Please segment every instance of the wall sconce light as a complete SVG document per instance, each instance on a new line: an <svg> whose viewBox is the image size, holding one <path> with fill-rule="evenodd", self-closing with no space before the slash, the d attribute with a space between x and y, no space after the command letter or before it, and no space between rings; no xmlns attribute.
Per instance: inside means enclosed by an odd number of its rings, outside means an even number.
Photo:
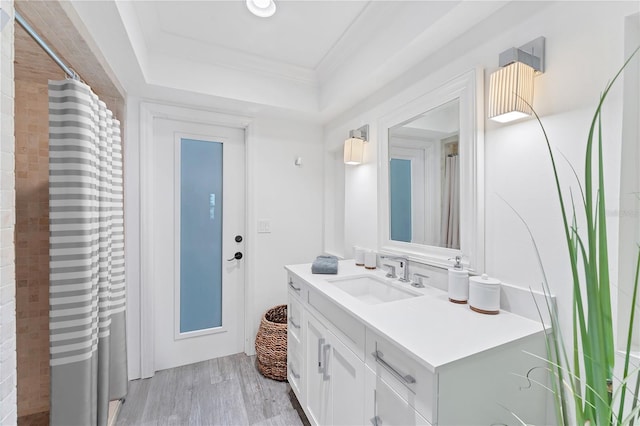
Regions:
<svg viewBox="0 0 640 426"><path fill-rule="evenodd" d="M349 133L349 138L344 141L344 163L350 165L357 165L363 163L364 151L364 145L368 140L368 134L369 126L365 125L356 130L351 130Z"/></svg>
<svg viewBox="0 0 640 426"><path fill-rule="evenodd" d="M511 48L501 53L499 59L500 69L491 74L489 89L489 107L488 118L501 123L505 123L525 117L531 116L532 112L529 106L533 104L534 85L533 81L535 76L544 72L544 60L545 38L540 37L518 48Z"/></svg>

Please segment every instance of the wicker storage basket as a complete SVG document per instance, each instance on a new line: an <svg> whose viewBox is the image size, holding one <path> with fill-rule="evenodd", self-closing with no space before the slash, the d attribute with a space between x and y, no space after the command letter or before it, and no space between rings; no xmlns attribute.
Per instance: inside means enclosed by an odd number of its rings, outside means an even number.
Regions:
<svg viewBox="0 0 640 426"><path fill-rule="evenodd" d="M257 357L257 363L258 369L263 376L280 381L285 381L287 378L287 305L280 305L270 309L263 315L259 329L256 337L255 346Z"/></svg>

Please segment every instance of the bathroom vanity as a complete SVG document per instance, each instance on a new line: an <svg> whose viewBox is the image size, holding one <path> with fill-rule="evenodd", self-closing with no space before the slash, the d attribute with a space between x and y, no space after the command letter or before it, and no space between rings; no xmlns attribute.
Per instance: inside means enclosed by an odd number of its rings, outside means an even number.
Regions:
<svg viewBox="0 0 640 426"><path fill-rule="evenodd" d="M310 422L315 425L468 425L521 424L518 418L528 424L545 424L547 391L538 382L546 382L545 368L545 352L544 330L541 324L505 311L497 315L484 315L471 311L468 306L448 302L446 293L428 285L421 289L387 278L382 270L368 271L347 260L340 262L338 275L312 275L310 264L287 266L288 294L288 380ZM531 370L531 383L525 378Z"/></svg>

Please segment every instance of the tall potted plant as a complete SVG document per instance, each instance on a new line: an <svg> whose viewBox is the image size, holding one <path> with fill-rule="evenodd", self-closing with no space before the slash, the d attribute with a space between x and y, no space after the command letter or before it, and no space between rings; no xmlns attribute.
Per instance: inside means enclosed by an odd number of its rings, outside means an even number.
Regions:
<svg viewBox="0 0 640 426"><path fill-rule="evenodd" d="M579 185L579 201L574 200L574 195L565 197L558 174L555 157L545 129L538 115L534 113L544 135L553 170L572 275L573 301L572 341L570 346L563 338L556 305L547 302L547 306L538 308L547 310L552 328L547 337L547 357L545 361L551 374L551 385L557 422L562 425L627 425L640 424L640 406L639 402L640 371L630 367L632 335L640 331L633 328L638 302L638 291L640 271L640 245L638 249L631 301L630 317L627 332L625 349L621 378L613 377L616 366L616 351L613 325L606 217L603 162L603 146L601 112L606 97L626 66L638 52L639 46L627 60L602 93L590 126L585 151L585 173L582 185L574 169ZM535 241L533 242L543 274L543 289L547 296L551 294ZM582 229L577 228L578 218L585 223ZM525 223L531 237L532 232Z"/></svg>

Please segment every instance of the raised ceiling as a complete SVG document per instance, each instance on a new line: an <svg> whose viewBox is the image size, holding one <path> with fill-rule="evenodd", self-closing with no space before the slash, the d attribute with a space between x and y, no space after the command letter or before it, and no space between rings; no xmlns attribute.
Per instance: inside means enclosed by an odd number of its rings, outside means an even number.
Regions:
<svg viewBox="0 0 640 426"><path fill-rule="evenodd" d="M272 18L256 18L246 9L244 0L222 1L94 1L70 0L77 18L76 25L82 25L91 34L130 95L148 98L170 98L174 101L226 107L232 105L249 113L258 113L271 109L317 117L322 121L334 117L363 98L403 75L411 67L446 48L448 44L499 11L510 1L312 1L276 0L278 10ZM467 48L477 44L477 38L469 37Z"/></svg>
<svg viewBox="0 0 640 426"><path fill-rule="evenodd" d="M152 50L163 50L163 38L172 37L181 39L183 43L197 42L206 45L208 49L202 51L203 59L215 61L231 52L240 60L245 55L260 59L311 69L315 69L358 18L369 3L365 1L327 2L312 1L304 2L283 1L278 3L277 13L269 18L259 18L249 12L243 1L220 1L214 2L192 1L167 1L157 2L146 1L133 3L147 46Z"/></svg>

